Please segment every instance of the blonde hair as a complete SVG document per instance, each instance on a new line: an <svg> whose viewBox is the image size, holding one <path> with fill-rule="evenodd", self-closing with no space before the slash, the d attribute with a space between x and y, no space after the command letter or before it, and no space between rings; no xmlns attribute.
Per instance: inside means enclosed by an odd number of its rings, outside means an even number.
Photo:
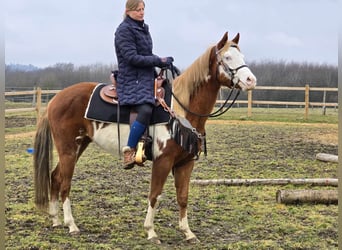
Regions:
<svg viewBox="0 0 342 250"><path fill-rule="evenodd" d="M173 84L173 90L174 94L183 105L187 108L189 108L190 97L191 97L198 87L200 87L200 84L207 81L209 77L209 64L211 51L213 48L212 46L205 51L205 53L196 59L181 75L174 79ZM185 112L183 108L179 104L177 101L173 101L173 109L177 114L181 116L185 116Z"/></svg>
<svg viewBox="0 0 342 250"><path fill-rule="evenodd" d="M125 11L123 16L125 20L126 16L127 18L127 11L131 11L136 10L139 4L139 3L143 3L145 7L145 4L143 0L127 0L126 3Z"/></svg>

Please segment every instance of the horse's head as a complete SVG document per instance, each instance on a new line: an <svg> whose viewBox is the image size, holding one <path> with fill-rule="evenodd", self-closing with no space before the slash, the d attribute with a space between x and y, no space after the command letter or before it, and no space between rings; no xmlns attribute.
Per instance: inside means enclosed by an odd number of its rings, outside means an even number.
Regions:
<svg viewBox="0 0 342 250"><path fill-rule="evenodd" d="M257 80L255 76L248 67L245 63L244 56L241 52L238 44L240 36L238 33L233 40L229 41L228 38L228 33L226 32L223 37L218 43L215 47L216 60L217 64L216 72L217 79L221 84L231 88L241 88L243 91L253 89L255 88Z"/></svg>

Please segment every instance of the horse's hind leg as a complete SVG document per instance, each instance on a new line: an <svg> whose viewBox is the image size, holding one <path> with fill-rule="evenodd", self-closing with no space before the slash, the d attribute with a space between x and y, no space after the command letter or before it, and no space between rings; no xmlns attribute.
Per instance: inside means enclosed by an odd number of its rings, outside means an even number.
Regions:
<svg viewBox="0 0 342 250"><path fill-rule="evenodd" d="M60 175L60 167L59 162L56 167L51 174L51 183L50 196L49 213L52 217L53 227L55 227L61 225L61 223L58 216L58 211L59 205L58 203L60 186L61 182Z"/></svg>
<svg viewBox="0 0 342 250"><path fill-rule="evenodd" d="M53 218L53 225L57 226L61 224L58 218L58 203L59 193L61 194L61 198L63 205L64 218L64 222L69 228L69 232L73 234L78 233L79 230L74 221L72 214L71 207L71 203L69 197L70 190L71 186L71 182L76 162L83 152L87 147L90 142L90 138L86 137L79 142L76 149L71 149L68 153L64 152L59 154L59 162L56 168L52 173L51 178L51 193L50 210L50 214Z"/></svg>
<svg viewBox="0 0 342 250"><path fill-rule="evenodd" d="M180 230L184 233L187 241L191 243L195 243L199 241L198 240L194 233L190 229L188 224L187 209L188 200L189 184L192 170L195 162L191 161L185 165L177 167L174 170L175 185L177 194L177 200L179 207L179 226Z"/></svg>
<svg viewBox="0 0 342 250"><path fill-rule="evenodd" d="M69 198L69 195L71 187L71 182L76 162L76 158L75 154L71 153L67 154L64 154L59 156L59 160L60 169L59 173L60 181L60 190L61 200L63 205L64 219L64 224L69 227L69 232L73 234L79 232L79 230L74 221L72 214L71 206L71 202Z"/></svg>

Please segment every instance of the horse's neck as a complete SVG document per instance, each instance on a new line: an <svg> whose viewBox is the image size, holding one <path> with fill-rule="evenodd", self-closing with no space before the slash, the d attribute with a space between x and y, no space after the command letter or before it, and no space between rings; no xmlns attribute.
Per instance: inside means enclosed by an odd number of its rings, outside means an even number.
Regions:
<svg viewBox="0 0 342 250"><path fill-rule="evenodd" d="M210 82L208 82L201 85L197 92L191 97L189 108L191 112L196 113L192 114L187 111L186 117L192 125L194 127L201 133L204 133L205 124L208 118L209 117L201 117L194 114L199 114L205 115L211 113L213 109L217 99L217 95L220 88L220 85Z"/></svg>

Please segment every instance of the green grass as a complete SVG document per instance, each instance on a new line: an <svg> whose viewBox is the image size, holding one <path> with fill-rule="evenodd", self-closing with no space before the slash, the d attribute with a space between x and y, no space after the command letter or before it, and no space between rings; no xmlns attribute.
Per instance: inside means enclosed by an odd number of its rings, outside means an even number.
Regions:
<svg viewBox="0 0 342 250"><path fill-rule="evenodd" d="M308 119L304 119L304 109L294 108L253 108L251 117L248 117L247 112L247 108L237 108L233 107L227 112L216 118L210 118L210 120L229 120L252 121L284 122L285 123L321 123L338 124L338 110L331 108L327 109L325 115L322 114L322 109L318 108L310 109ZM33 111L28 112L8 113L5 114L6 121L13 120L14 122L9 124L6 123L6 133L19 133L21 128L26 127L25 132L31 131L35 131L36 119L37 114ZM16 121L19 119L31 120L31 122L27 121L26 123L19 124L18 125Z"/></svg>
<svg viewBox="0 0 342 250"><path fill-rule="evenodd" d="M156 230L162 241L161 247L154 245L147 241L143 227L146 211L151 168L134 168L126 172L120 168L120 160L102 151L92 143L82 157L76 167L72 183L71 195L73 214L82 234L76 236L69 236L67 227L52 228L50 218L46 215L35 210L33 202L32 155L26 154L26 149L32 146L32 138L27 138L5 140L6 224L5 229L6 249L235 249L338 249L338 206L317 204L287 205L276 203L275 196L278 189L331 189L331 187L293 186L252 186L248 187L206 186L191 185L190 189L188 215L190 227L201 242L194 246L184 243L184 237L178 229L178 211L172 174L168 177L155 221ZM253 178L337 178L337 164L320 162L314 159L318 152L337 154L337 144L325 143L315 139L320 135L328 133L337 135L337 126L289 123L290 117L286 122L273 124L253 123L207 124L208 156L197 161L191 179ZM233 111L228 115L236 115Z"/></svg>
<svg viewBox="0 0 342 250"><path fill-rule="evenodd" d="M224 114L214 119L225 120L239 120L262 121L284 122L307 123L329 123L338 124L338 110L331 108L327 109L325 115L322 114L322 109L320 108L309 109L309 114L307 119L305 119L304 115L304 108L301 109L297 108L253 108L251 117L248 116L247 108L232 108Z"/></svg>

